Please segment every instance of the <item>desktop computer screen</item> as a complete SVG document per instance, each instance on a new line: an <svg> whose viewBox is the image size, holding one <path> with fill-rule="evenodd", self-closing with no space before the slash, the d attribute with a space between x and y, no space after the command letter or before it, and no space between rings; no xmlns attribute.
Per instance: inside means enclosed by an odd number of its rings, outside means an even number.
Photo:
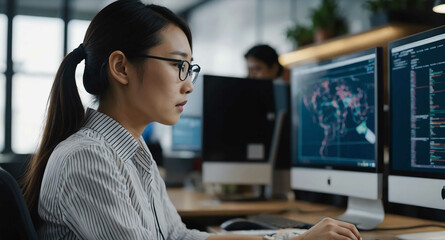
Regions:
<svg viewBox="0 0 445 240"><path fill-rule="evenodd" d="M434 29L389 43L389 67L390 101L390 172L388 178L388 198L389 202L407 205L445 210L445 102L445 26Z"/></svg>
<svg viewBox="0 0 445 240"><path fill-rule="evenodd" d="M201 152L201 117L189 116L182 115L179 120L176 124L172 126L172 131L171 129L172 135L172 151L184 151Z"/></svg>
<svg viewBox="0 0 445 240"><path fill-rule="evenodd" d="M383 221L384 213L381 200L382 184L382 145L380 140L379 125L382 114L382 57L381 48L373 48L333 59L295 67L291 71L291 143L292 156L291 183L292 189L335 194L348 196L348 207L345 214L338 218L356 224L359 229L372 229Z"/></svg>
<svg viewBox="0 0 445 240"><path fill-rule="evenodd" d="M267 185L272 182L275 159L280 158L277 164L285 169L287 163L289 170L290 154L285 155L285 149L278 146L286 144L284 140L280 145L279 140L285 139L286 134L280 134L284 128L287 110L289 85L287 83L279 84L272 81L231 77L204 75L203 81L202 146L203 172L203 181L209 183Z"/></svg>

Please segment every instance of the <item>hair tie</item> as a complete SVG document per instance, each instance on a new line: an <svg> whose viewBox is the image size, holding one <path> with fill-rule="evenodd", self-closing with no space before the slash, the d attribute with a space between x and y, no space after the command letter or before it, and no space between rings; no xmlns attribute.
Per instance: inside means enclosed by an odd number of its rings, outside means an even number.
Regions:
<svg viewBox="0 0 445 240"><path fill-rule="evenodd" d="M75 57L76 61L76 63L79 63L86 58L86 54L85 50L83 46L83 44L81 44L75 49L74 49L72 53Z"/></svg>

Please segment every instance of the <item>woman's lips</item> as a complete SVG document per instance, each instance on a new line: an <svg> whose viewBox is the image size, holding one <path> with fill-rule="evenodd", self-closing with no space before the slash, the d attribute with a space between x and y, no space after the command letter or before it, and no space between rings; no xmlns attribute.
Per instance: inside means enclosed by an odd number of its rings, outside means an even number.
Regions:
<svg viewBox="0 0 445 240"><path fill-rule="evenodd" d="M187 100L185 101L180 103L175 106L182 112L184 108L184 106L187 102Z"/></svg>

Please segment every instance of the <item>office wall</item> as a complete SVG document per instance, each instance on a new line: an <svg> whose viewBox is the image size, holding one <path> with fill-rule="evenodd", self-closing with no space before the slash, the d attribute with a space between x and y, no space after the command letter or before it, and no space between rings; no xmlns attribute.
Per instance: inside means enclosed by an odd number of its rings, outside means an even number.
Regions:
<svg viewBox="0 0 445 240"><path fill-rule="evenodd" d="M321 0L242 0L220 0L209 2L193 11L188 19L193 35L193 42L195 62L201 65L203 73L222 75L243 76L247 74L246 67L243 55L251 46L260 43L267 43L274 47L281 54L293 51L293 44L285 38L285 32L288 27L297 22L307 26L311 25L310 11L321 4ZM350 34L368 30L370 26L369 21L369 12L362 7L365 0L337 0L340 11L345 17L349 26Z"/></svg>
<svg viewBox="0 0 445 240"><path fill-rule="evenodd" d="M293 44L285 38L285 30L295 22L309 26L313 23L310 18L310 10L320 5L321 0L219 0L217 1L210 1L192 11L188 20L193 36L193 48L194 62L199 64L202 69L201 74L228 75L242 77L247 75L244 53L252 46L259 43L267 43L274 47L280 55L294 50ZM356 33L369 29L369 13L362 8L364 0L337 0L340 10L344 15L348 22L350 33ZM188 103L183 114L195 116L200 116L203 102L198 100L202 95L202 87L199 78L195 86L195 91L190 95ZM158 139L164 147L164 153L168 155L172 154L170 150L171 142L171 127L156 124L154 139Z"/></svg>

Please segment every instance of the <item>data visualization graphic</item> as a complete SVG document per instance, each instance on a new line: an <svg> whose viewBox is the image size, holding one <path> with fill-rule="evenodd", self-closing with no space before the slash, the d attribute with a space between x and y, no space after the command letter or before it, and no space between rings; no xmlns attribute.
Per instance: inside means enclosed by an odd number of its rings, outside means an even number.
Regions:
<svg viewBox="0 0 445 240"><path fill-rule="evenodd" d="M320 156L329 156L328 150L328 146L340 138L347 135L351 131L355 131L359 134L363 134L368 142L375 143L375 134L366 126L366 121L369 115L373 114L373 108L369 106L367 99L367 92L363 87L367 88L370 86L356 86L360 79L339 79L331 81L327 80L312 87L314 91L310 91L304 98L304 106L314 114L313 122L323 128L324 132L324 137L321 143L320 152Z"/></svg>
<svg viewBox="0 0 445 240"><path fill-rule="evenodd" d="M320 72L299 76L304 80L300 81L301 100L299 105L300 113L299 139L302 143L299 151L300 161L312 164L316 163L333 165L371 167L375 167L375 147L376 142L375 123L376 114L375 91L375 60L371 58L347 64L334 64Z"/></svg>

